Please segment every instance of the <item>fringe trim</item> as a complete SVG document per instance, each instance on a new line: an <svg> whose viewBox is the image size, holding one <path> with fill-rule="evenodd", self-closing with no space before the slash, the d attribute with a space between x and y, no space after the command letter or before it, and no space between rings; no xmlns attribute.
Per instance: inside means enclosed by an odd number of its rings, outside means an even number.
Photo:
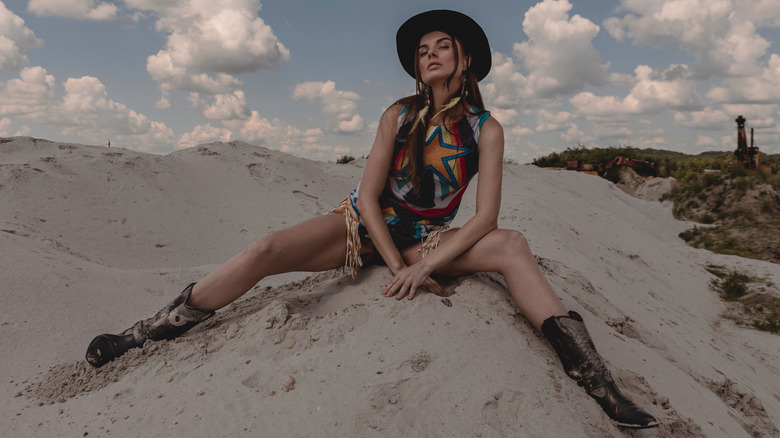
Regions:
<svg viewBox="0 0 780 438"><path fill-rule="evenodd" d="M361 239L359 233L359 223L357 218L351 208L347 208L345 213L347 232L347 245L346 258L344 267L344 271L348 273L352 279L356 279L359 270L362 266L361 251Z"/></svg>
<svg viewBox="0 0 780 438"><path fill-rule="evenodd" d="M331 210L331 212L345 215L346 227L346 252L345 263L342 269L343 273L348 273L352 279L356 279L359 271L363 264L361 256L362 243L359 231L359 221L353 210L349 206L347 197L336 209ZM442 233L448 230L450 226L435 226L427 236L420 239L422 243L418 251L419 257L423 258L438 247Z"/></svg>
<svg viewBox="0 0 780 438"><path fill-rule="evenodd" d="M442 233L449 229L449 226L437 226L423 239L421 247L418 249L418 253L421 259L428 255L432 251L437 248L441 237Z"/></svg>

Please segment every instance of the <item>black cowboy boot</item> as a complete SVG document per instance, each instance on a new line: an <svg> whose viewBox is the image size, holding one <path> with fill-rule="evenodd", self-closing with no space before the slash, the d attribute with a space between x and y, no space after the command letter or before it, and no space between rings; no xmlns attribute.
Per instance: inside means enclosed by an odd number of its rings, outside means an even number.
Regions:
<svg viewBox="0 0 780 438"><path fill-rule="evenodd" d="M578 385L584 387L588 394L597 401L607 415L621 427L641 429L659 426L656 419L648 413L642 410L621 394L615 385L610 372L597 352L590 336L580 315L570 310L569 316L550 317L543 322L542 332L551 344L559 357L567 375L576 381Z"/></svg>
<svg viewBox="0 0 780 438"><path fill-rule="evenodd" d="M171 303L159 311L151 318L139 321L119 335L105 334L97 336L89 345L86 355L86 361L95 367L100 367L120 356L132 348L141 347L146 340L171 340L181 335L199 323L214 315L214 311L204 311L190 307L187 303L195 283L192 283Z"/></svg>

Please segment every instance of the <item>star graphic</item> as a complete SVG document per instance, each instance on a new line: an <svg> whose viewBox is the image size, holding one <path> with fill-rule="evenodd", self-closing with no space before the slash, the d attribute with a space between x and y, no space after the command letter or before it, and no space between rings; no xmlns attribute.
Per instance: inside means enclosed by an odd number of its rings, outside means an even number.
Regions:
<svg viewBox="0 0 780 438"><path fill-rule="evenodd" d="M437 126L427 142L424 153L426 162L430 163L427 168L439 175L441 181L447 184L454 190L459 188L459 183L452 169L453 165L458 166L458 163L451 163L459 158L473 152L473 150L463 148L457 145L453 145L446 142L442 126ZM459 138L456 125L449 128L453 130L452 137L456 139Z"/></svg>

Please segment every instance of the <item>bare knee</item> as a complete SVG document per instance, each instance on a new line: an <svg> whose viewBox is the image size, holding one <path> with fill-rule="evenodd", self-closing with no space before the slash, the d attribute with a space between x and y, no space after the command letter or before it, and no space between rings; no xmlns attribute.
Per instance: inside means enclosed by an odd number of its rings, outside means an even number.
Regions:
<svg viewBox="0 0 780 438"><path fill-rule="evenodd" d="M516 266L517 263L533 259L528 242L525 236L520 231L503 229L497 231L500 244L497 253L500 254L500 259L512 266Z"/></svg>
<svg viewBox="0 0 780 438"><path fill-rule="evenodd" d="M278 239L275 232L256 241L245 250L244 250L243 255L255 262L260 262L267 259L275 254L279 252L279 248Z"/></svg>

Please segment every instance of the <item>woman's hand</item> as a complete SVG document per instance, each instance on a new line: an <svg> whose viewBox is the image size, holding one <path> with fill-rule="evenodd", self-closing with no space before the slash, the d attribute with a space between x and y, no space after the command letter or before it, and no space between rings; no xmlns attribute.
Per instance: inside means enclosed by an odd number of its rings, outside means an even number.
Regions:
<svg viewBox="0 0 780 438"><path fill-rule="evenodd" d="M422 266L422 262L409 266L403 267L386 286L382 294L387 297L396 296L397 301L408 295L409 300L413 299L416 293L419 288L439 296L446 297L447 293L438 283L430 277L430 272L427 272L426 268Z"/></svg>

